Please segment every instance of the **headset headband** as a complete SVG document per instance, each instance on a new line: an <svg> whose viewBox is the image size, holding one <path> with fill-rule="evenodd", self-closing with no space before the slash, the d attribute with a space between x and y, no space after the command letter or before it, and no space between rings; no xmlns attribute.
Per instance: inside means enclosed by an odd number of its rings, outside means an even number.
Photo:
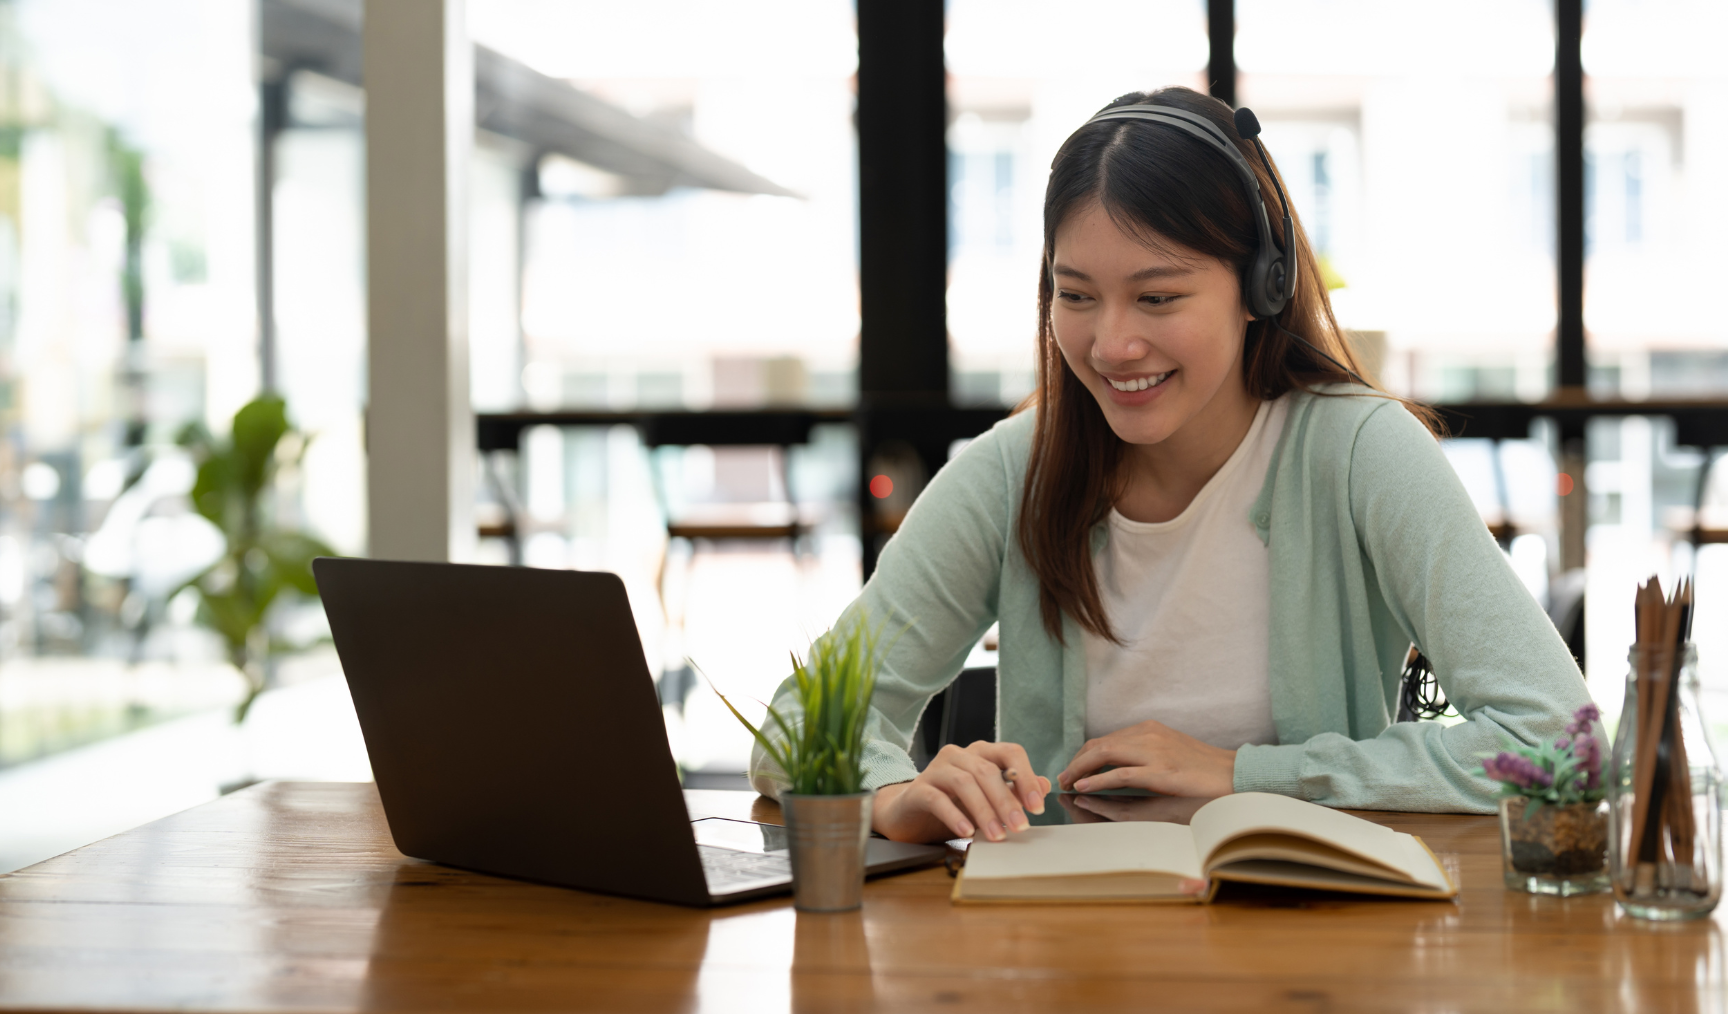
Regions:
<svg viewBox="0 0 1728 1014"><path fill-rule="evenodd" d="M1284 243L1282 251L1273 242L1268 212L1256 174L1235 143L1214 122L1201 115L1166 105L1134 104L1108 108L1095 115L1088 123L1116 120L1144 120L1176 128L1225 155L1237 171L1247 192L1256 227L1258 248L1243 280L1245 301L1256 318L1268 319L1281 312L1294 294L1296 275L1293 222L1285 204L1283 220ZM1252 134L1262 159L1267 159L1258 141L1258 122L1246 108L1235 113L1239 133ZM1268 174L1273 173L1267 160Z"/></svg>
<svg viewBox="0 0 1728 1014"><path fill-rule="evenodd" d="M1259 197L1260 189L1257 177L1249 164L1234 143L1211 121L1203 116L1173 107L1144 104L1111 107L1094 116L1090 122L1120 119L1138 119L1165 123L1183 130L1218 149L1228 157L1245 181L1246 185L1254 196Z"/></svg>

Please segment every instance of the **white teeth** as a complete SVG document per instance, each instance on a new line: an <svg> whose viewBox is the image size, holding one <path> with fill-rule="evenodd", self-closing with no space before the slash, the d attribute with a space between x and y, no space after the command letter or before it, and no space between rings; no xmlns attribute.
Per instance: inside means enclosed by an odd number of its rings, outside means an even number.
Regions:
<svg viewBox="0 0 1728 1014"><path fill-rule="evenodd" d="M1144 377L1128 381L1119 381L1107 378L1112 387L1119 391L1126 392L1134 392L1144 390L1161 383L1174 371L1168 371L1151 377Z"/></svg>

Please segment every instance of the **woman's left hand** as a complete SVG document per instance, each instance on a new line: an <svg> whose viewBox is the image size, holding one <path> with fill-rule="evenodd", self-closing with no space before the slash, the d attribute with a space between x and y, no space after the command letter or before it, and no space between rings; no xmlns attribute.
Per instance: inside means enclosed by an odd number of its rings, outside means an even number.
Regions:
<svg viewBox="0 0 1728 1014"><path fill-rule="evenodd" d="M1214 747L1150 719L1087 742L1058 776L1060 788L1080 792L1092 792L1120 788L1138 788L1172 796L1217 797L1233 793L1235 751ZM1114 769L1100 772L1106 766Z"/></svg>

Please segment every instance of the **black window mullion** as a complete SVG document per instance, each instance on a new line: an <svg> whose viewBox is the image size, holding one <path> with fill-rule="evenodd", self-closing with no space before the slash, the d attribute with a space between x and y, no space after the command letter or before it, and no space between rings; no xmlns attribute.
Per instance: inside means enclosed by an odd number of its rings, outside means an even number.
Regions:
<svg viewBox="0 0 1728 1014"><path fill-rule="evenodd" d="M1585 243L1585 125L1584 80L1581 58L1582 0L1556 0L1556 43L1554 77L1556 181L1556 261L1558 310L1556 332L1557 385L1562 388L1585 388L1587 381L1583 303Z"/></svg>
<svg viewBox="0 0 1728 1014"><path fill-rule="evenodd" d="M1587 385L1583 301L1585 241L1584 146L1585 117L1581 52L1582 0L1555 0L1556 40L1554 75L1556 196L1556 266L1557 310L1555 347L1557 392L1581 392ZM1585 566L1585 534L1588 523L1588 493L1585 480L1587 459L1584 419L1564 418L1558 420L1559 469L1572 480L1571 492L1561 499L1559 515L1560 571L1566 572Z"/></svg>
<svg viewBox="0 0 1728 1014"><path fill-rule="evenodd" d="M1235 17L1234 0L1207 0L1207 24L1209 41L1208 84L1210 94L1234 108L1237 104L1237 71L1234 54Z"/></svg>
<svg viewBox="0 0 1728 1014"><path fill-rule="evenodd" d="M944 463L948 444L927 419L947 420L949 377L946 317L948 193L947 108L945 53L945 4L940 0L857 0L858 67L856 120L858 147L860 334L856 422L859 445L858 504L864 576L869 577L888 532L869 488L872 460L889 444L906 446L918 454L928 475Z"/></svg>

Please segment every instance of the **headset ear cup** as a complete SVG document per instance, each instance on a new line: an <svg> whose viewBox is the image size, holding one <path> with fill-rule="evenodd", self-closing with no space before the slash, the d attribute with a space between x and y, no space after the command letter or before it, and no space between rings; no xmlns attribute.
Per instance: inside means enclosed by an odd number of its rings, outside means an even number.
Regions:
<svg viewBox="0 0 1728 1014"><path fill-rule="evenodd" d="M1274 257L1268 257L1266 251L1259 251L1250 263L1244 285L1245 301L1250 312L1258 319L1269 318L1282 310L1282 304L1277 295L1282 291L1280 264Z"/></svg>
<svg viewBox="0 0 1728 1014"><path fill-rule="evenodd" d="M1270 255L1262 254L1257 256L1250 271L1249 308L1257 318L1265 319L1277 316L1286 308L1292 295L1286 260L1278 251L1272 251Z"/></svg>

